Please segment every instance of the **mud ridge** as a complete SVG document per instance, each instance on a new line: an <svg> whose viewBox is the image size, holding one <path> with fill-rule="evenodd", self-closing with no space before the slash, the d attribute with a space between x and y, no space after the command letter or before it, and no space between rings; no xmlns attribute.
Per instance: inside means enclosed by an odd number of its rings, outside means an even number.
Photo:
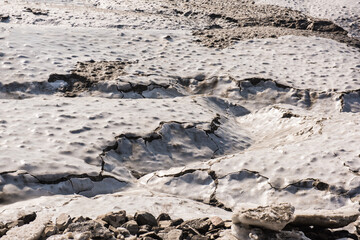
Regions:
<svg viewBox="0 0 360 240"><path fill-rule="evenodd" d="M324 19L319 19L308 16L298 11L271 5L257 5L250 1L230 1L222 2L219 0L213 0L205 2L193 1L184 1L170 2L175 12L186 18L190 18L200 26L205 25L205 28L194 31L194 36L198 37L196 41L208 47L225 48L235 43L236 41L257 38L275 38L286 35L311 36L315 36L332 39L355 47L360 48L360 40L348 36L348 32L331 21Z"/></svg>

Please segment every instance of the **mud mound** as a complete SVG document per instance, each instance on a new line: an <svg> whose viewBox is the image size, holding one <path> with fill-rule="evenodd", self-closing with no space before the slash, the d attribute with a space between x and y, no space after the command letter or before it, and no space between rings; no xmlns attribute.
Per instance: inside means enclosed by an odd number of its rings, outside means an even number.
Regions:
<svg viewBox="0 0 360 240"><path fill-rule="evenodd" d="M70 97L74 97L78 94L82 92L91 90L97 83L102 82L108 81L115 80L121 75L125 74L124 70L125 66L130 63L118 61L99 61L97 62L92 60L87 62L78 62L74 70L71 70L70 74L63 75L59 74L51 74L49 77L48 82L58 84L58 91L63 92L65 96Z"/></svg>

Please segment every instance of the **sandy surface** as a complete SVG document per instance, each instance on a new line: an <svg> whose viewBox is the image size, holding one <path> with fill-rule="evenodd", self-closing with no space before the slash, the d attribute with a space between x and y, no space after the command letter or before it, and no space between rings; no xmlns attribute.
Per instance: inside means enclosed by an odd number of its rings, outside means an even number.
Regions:
<svg viewBox="0 0 360 240"><path fill-rule="evenodd" d="M295 206L295 214L312 211L345 209L357 213L360 184L360 153L358 148L360 136L360 36L358 31L360 6L358 1L338 1L332 4L321 1L270 1L266 0L225 2L217 0L209 1L115 1L99 0L77 1L17 1L0 1L0 221L8 222L21 213L34 211L53 218L63 212L92 217L117 209L126 209L130 214L142 209L157 214L164 212L186 219L215 215L228 219L239 204L249 203L263 205L286 202Z"/></svg>

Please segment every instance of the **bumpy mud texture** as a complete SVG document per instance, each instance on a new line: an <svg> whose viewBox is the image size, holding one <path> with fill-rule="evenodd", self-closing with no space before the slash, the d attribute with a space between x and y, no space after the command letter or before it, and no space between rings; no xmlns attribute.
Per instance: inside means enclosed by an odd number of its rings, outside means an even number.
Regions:
<svg viewBox="0 0 360 240"><path fill-rule="evenodd" d="M263 5L256 5L251 1L226 1L214 0L203 2L192 0L190 1L171 1L173 4L174 11L195 21L204 23L205 29L193 32L198 37L197 41L206 46L211 47L224 48L230 46L236 41L255 38L274 38L286 35L313 36L325 37L360 48L360 41L354 38L348 37L346 31L332 22L327 20L318 19L311 17L290 9L275 6Z"/></svg>
<svg viewBox="0 0 360 240"><path fill-rule="evenodd" d="M74 70L72 70L70 74L63 75L59 74L51 74L47 82L53 83L57 81L62 81L66 82L62 86L58 88L58 91L63 92L65 96L73 97L82 92L91 90L97 83L106 81L117 80L118 77L125 74L124 69L128 63L124 62L116 61L104 61L96 62L92 60L87 62L78 62Z"/></svg>
<svg viewBox="0 0 360 240"><path fill-rule="evenodd" d="M359 232L360 164L359 140L360 132L360 83L359 42L356 28L359 22L360 3L356 0L327 1L323 0L231 0L227 1L213 0L85 0L10 0L0 4L0 237L7 239L160 239L197 240L280 239L307 240L348 238L357 240ZM280 6L258 5L270 1Z"/></svg>

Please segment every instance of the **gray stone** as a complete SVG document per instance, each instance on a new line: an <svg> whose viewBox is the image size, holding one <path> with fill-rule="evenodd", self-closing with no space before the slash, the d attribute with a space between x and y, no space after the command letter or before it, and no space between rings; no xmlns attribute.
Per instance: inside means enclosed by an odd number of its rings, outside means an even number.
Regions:
<svg viewBox="0 0 360 240"><path fill-rule="evenodd" d="M47 225L44 230L42 234L43 239L44 238L47 238L58 233L58 228L54 225Z"/></svg>
<svg viewBox="0 0 360 240"><path fill-rule="evenodd" d="M117 233L120 234L125 237L129 237L131 234L128 229L122 227L118 227L116 230Z"/></svg>
<svg viewBox="0 0 360 240"><path fill-rule="evenodd" d="M70 223L72 223L72 219L71 218L68 214L64 213L62 213L56 220L56 227L61 231L65 230Z"/></svg>
<svg viewBox="0 0 360 240"><path fill-rule="evenodd" d="M150 213L141 211L142 212L138 211L140 212L136 212L134 217L136 222L139 224L137 225L147 225L145 224L152 226L157 226L157 222L154 216Z"/></svg>
<svg viewBox="0 0 360 240"><path fill-rule="evenodd" d="M96 218L102 220L106 222L110 225L116 228L119 227L126 222L126 211L122 210L121 211L115 212L111 212L104 215L98 216L100 217Z"/></svg>
<svg viewBox="0 0 360 240"><path fill-rule="evenodd" d="M26 214L22 216L19 218L18 219L18 226L22 226L23 225L28 224L36 219L37 216L35 212L33 212L29 214Z"/></svg>
<svg viewBox="0 0 360 240"><path fill-rule="evenodd" d="M210 225L210 221L208 218L204 218L202 219L195 219L186 221L181 224L180 227L185 229L188 227L192 228L196 230L202 234L205 234L209 229Z"/></svg>
<svg viewBox="0 0 360 240"><path fill-rule="evenodd" d="M76 217L72 219L72 222L85 222L91 220L91 219L87 217L79 216L80 217Z"/></svg>
<svg viewBox="0 0 360 240"><path fill-rule="evenodd" d="M108 239L112 238L113 235L109 230L99 223L93 220L88 220L90 221L83 222L71 223L67 228L64 233L70 232L75 233L90 232L91 234L91 238L95 238Z"/></svg>
<svg viewBox="0 0 360 240"><path fill-rule="evenodd" d="M171 226L172 222L171 220L163 220L158 222L159 227L163 229Z"/></svg>
<svg viewBox="0 0 360 240"><path fill-rule="evenodd" d="M151 238L149 239L162 239L154 232L150 232L146 233L142 235L139 236L143 239Z"/></svg>
<svg viewBox="0 0 360 240"><path fill-rule="evenodd" d="M179 229L174 229L170 231L164 236L164 240L182 240L183 238L183 231Z"/></svg>
<svg viewBox="0 0 360 240"><path fill-rule="evenodd" d="M212 216L214 217L210 217L210 221L212 225L216 228L224 227L225 226L224 222L221 218L217 216Z"/></svg>
<svg viewBox="0 0 360 240"><path fill-rule="evenodd" d="M183 219L179 218L177 219L172 220L172 224L170 225L174 226L177 226L183 223L185 221Z"/></svg>
<svg viewBox="0 0 360 240"><path fill-rule="evenodd" d="M158 217L157 219L158 223L160 221L171 220L171 216L170 218L169 214L165 213L161 213Z"/></svg>
<svg viewBox="0 0 360 240"><path fill-rule="evenodd" d="M193 236L192 235L191 240L208 240L209 238L205 236L197 235Z"/></svg>
<svg viewBox="0 0 360 240"><path fill-rule="evenodd" d="M131 220L127 222L122 225L121 227L125 228L129 231L131 235L136 235L139 231L139 227L136 221L135 220Z"/></svg>

